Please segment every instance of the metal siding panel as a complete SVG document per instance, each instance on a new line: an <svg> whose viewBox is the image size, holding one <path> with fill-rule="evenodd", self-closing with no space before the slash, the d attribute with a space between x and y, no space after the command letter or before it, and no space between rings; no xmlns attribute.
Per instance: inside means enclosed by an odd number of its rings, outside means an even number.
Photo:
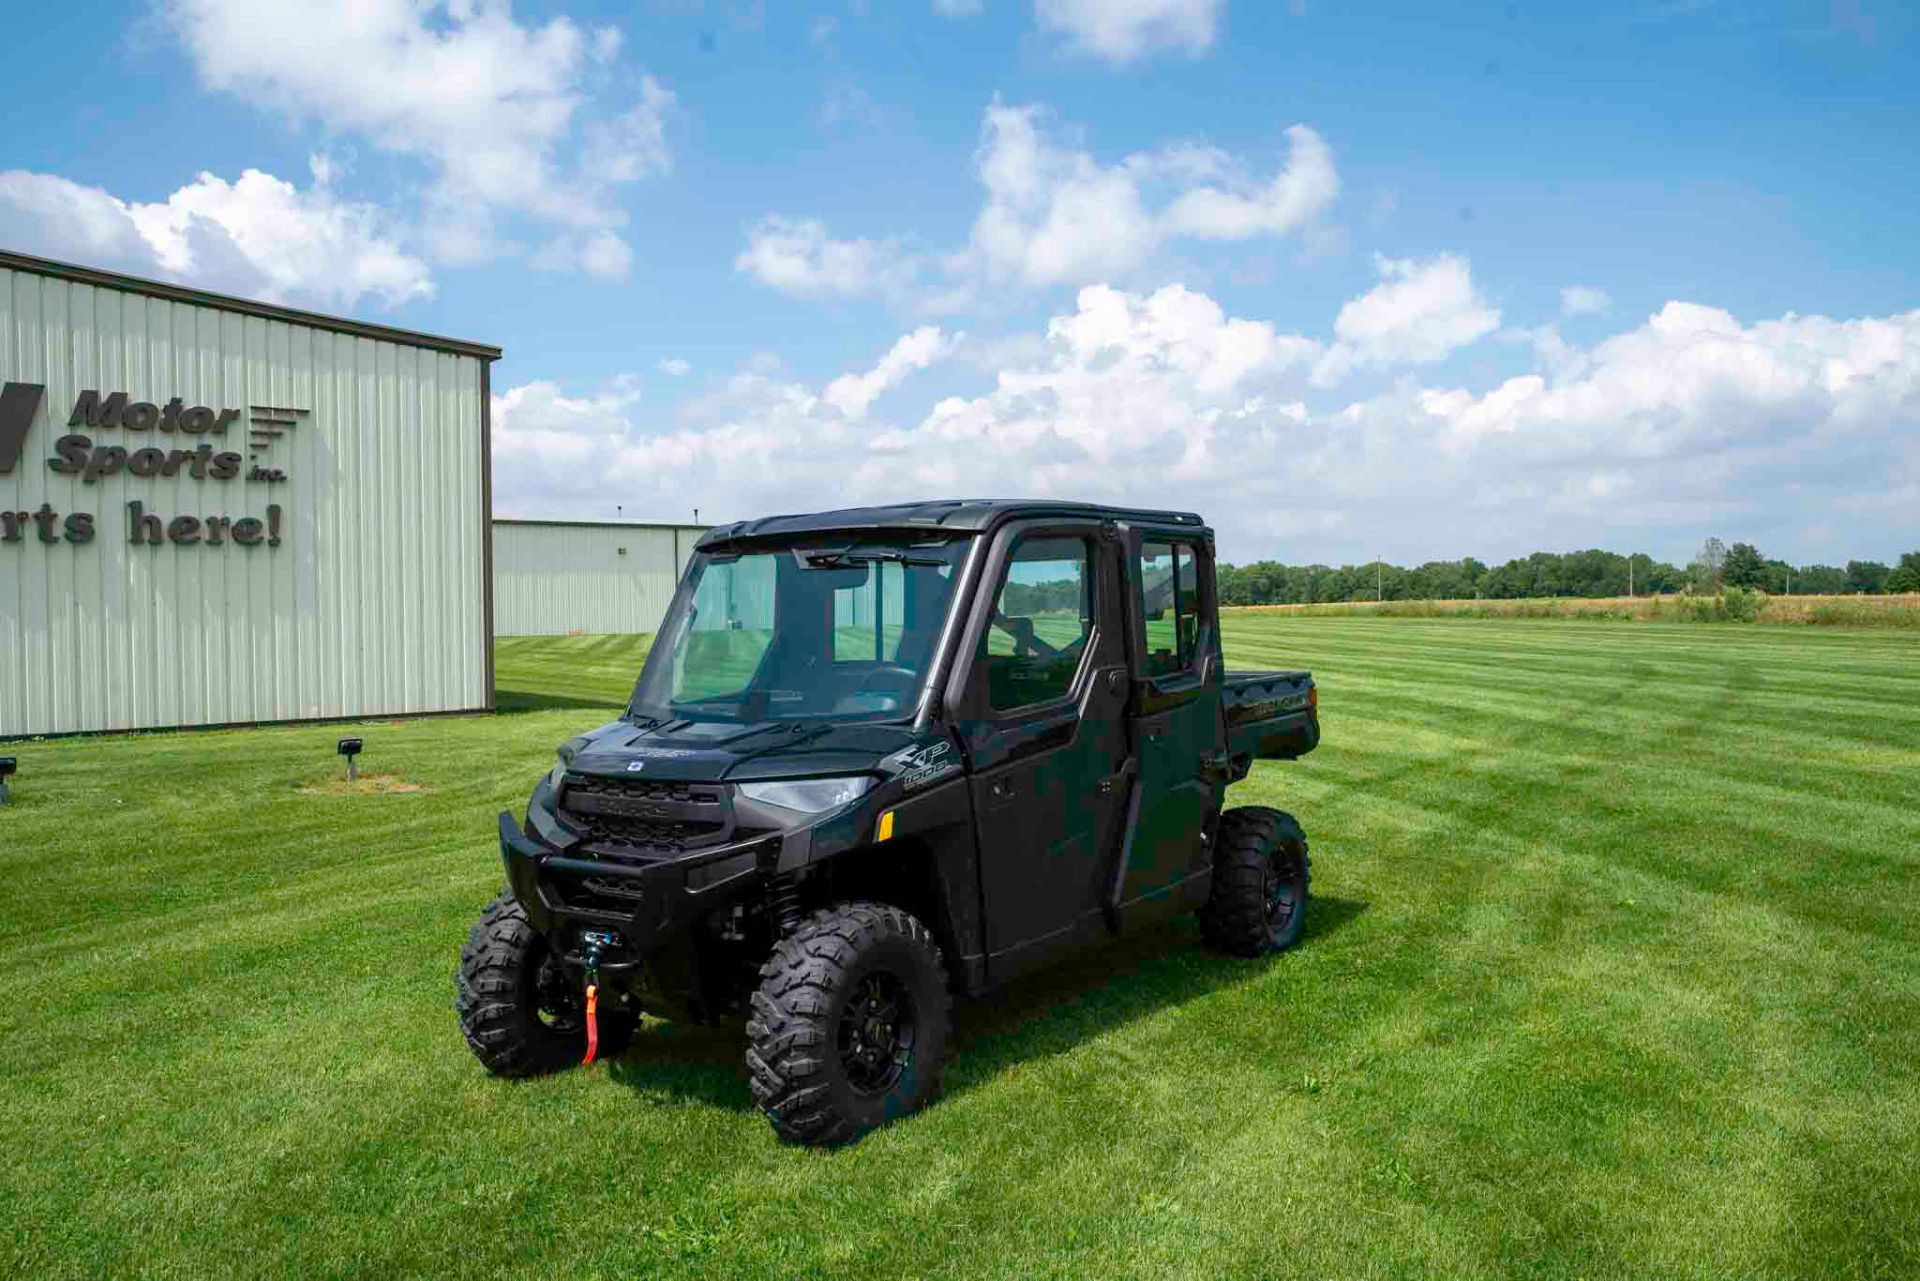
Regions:
<svg viewBox="0 0 1920 1281"><path fill-rule="evenodd" d="M435 523L451 549L442 562L458 569L443 576L442 607L450 619L477 620L483 636L479 651L450 655L445 674L446 696L476 706L486 703L491 675L485 658L490 644L484 615L486 584L485 520L467 503L453 501L453 495L480 492L484 487L484 443L480 434L467 430L465 425L485 417L479 368L473 361L443 353L434 357L439 377L440 434L448 462L444 476L432 487L437 504Z"/></svg>
<svg viewBox="0 0 1920 1281"><path fill-rule="evenodd" d="M99 581L76 546L63 540L59 546L45 549L47 563L64 582L48 582L48 623L51 635L71 637L69 644L53 646L53 711L56 716L78 719L85 716L91 673L98 670L100 657ZM48 288L43 295L42 326L46 369L71 369L73 357L70 289ZM22 454L21 463L46 470L31 442ZM63 517L74 509L55 503Z"/></svg>
<svg viewBox="0 0 1920 1281"><path fill-rule="evenodd" d="M288 695L288 715L313 716L320 702L316 694L324 678L318 645L317 574L306 553L317 544L318 508L312 486L304 481L313 474L307 466L291 465L291 460L302 455L315 418L313 413L280 444L291 467L290 481L269 488L269 492L280 498L292 551L302 560L301 570L289 584L291 617L289 640L297 670ZM278 404L316 408L315 364L322 337L320 331L290 327L291 342L289 398Z"/></svg>
<svg viewBox="0 0 1920 1281"><path fill-rule="evenodd" d="M423 421L420 411L420 348L396 349L398 417L403 429L397 436L402 454L393 506L388 517L397 532L407 535L419 554L404 556L396 567L400 581L403 635L423 635L429 617L425 609L425 583L423 570L429 560L427 534L421 519L424 474L420 465L422 451L435 450L428 423ZM414 645L402 655L402 702L410 705L424 696L427 647Z"/></svg>
<svg viewBox="0 0 1920 1281"><path fill-rule="evenodd" d="M4 544L0 544L0 655L23 655L26 650L23 624L22 577L25 561ZM17 359L15 278L7 273L0 273L0 363L8 369L22 368ZM0 726L27 723L24 682L0 679ZM24 451L15 471L17 476L27 460ZM6 490L10 496L18 493L16 481Z"/></svg>
<svg viewBox="0 0 1920 1281"><path fill-rule="evenodd" d="M444 471L435 476L421 497L425 524L446 546L461 547L460 524L470 513L448 501L452 484L463 483L468 474L455 435L460 417L460 403L455 372L443 355L435 352L428 363L430 377L423 381L422 392L433 420ZM465 588L476 576L458 573L442 573L430 583L430 597L441 618L460 618ZM443 663L436 665L436 697L459 697L466 691L468 673L461 664ZM469 607L477 617L480 603L476 600Z"/></svg>
<svg viewBox="0 0 1920 1281"><path fill-rule="evenodd" d="M339 334L317 331L314 335L315 360L313 418L335 424L335 443L332 447L312 432L294 450L300 468L314 476L301 506L309 512L304 525L307 545L316 549L312 586L312 627L316 672L303 715L323 716L325 707L344 705L342 639L345 633L342 614L347 604L340 589L341 575L326 572L327 562L320 556L321 530L342 527L342 487L337 476L337 436L343 428L340 357L347 343Z"/></svg>
<svg viewBox="0 0 1920 1281"><path fill-rule="evenodd" d="M497 523L494 528L496 635L629 634L655 631L673 594L692 539L684 534L695 527Z"/></svg>
<svg viewBox="0 0 1920 1281"><path fill-rule="evenodd" d="M462 432L464 467L460 490L483 493L483 506L478 519L462 510L459 522L472 554L458 563L466 568L461 615L463 620L475 620L481 634L481 645L467 658L462 697L491 709L494 705L493 643L489 603L491 599L491 449L490 366L465 358L459 359L459 418L462 424L477 421L483 424L483 432Z"/></svg>
<svg viewBox="0 0 1920 1281"><path fill-rule="evenodd" d="M10 549L21 560L23 572L20 596L21 619L24 632L21 671L29 722L50 720L55 716L54 685L59 675L51 669L55 650L49 626L49 593L55 580L52 573L33 574L33 557L44 550L31 546L36 534L23 530L20 544ZM46 359L42 318L45 281L26 281L16 295L16 338L19 367L27 381L46 381L52 370ZM31 429L12 478L19 498L11 505L20 512L31 512L48 497L50 473L33 465L34 438Z"/></svg>
<svg viewBox="0 0 1920 1281"><path fill-rule="evenodd" d="M45 383L47 392L16 471L0 479L0 509L95 513L93 542L42 544L30 527L20 545L0 544L0 736L280 719L477 709L485 702L481 482L481 362L476 358L16 270L0 269L0 379ZM162 405L168 397L243 410L228 436L205 439L246 459L236 480L146 477L122 473L87 483L44 466L78 392L88 387ZM132 546L126 504L136 500L164 521L178 515L264 518L269 502L283 508L285 542L272 548L201 544ZM246 409L253 404L297 405L312 412L257 459L249 457ZM171 449L194 439L102 428L95 444ZM287 469L285 484L248 483L243 476L255 462Z"/></svg>

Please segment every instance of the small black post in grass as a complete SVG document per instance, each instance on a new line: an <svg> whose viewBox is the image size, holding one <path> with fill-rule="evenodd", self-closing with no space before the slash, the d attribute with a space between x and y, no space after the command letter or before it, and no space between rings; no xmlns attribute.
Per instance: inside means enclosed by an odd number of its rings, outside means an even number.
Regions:
<svg viewBox="0 0 1920 1281"><path fill-rule="evenodd" d="M10 793L7 780L17 772L17 759L12 756L0 757L0 805L10 804Z"/></svg>
<svg viewBox="0 0 1920 1281"><path fill-rule="evenodd" d="M337 754L346 758L349 783L357 781L357 772L355 758L362 750L364 744L360 738L342 738L337 745Z"/></svg>

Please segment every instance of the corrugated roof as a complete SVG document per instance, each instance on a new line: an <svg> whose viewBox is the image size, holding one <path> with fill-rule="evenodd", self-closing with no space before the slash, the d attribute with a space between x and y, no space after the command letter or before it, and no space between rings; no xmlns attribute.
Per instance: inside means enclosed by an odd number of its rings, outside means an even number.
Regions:
<svg viewBox="0 0 1920 1281"><path fill-rule="evenodd" d="M260 302L94 268L47 259L0 249L0 267L106 288L110 288L333 331L478 358L489 361L500 359L502 350L494 346Z"/></svg>
<svg viewBox="0 0 1920 1281"><path fill-rule="evenodd" d="M497 517L491 522L495 525L525 525L612 528L664 528L703 531L712 528L711 524L662 520L598 520L559 518L539 518Z"/></svg>

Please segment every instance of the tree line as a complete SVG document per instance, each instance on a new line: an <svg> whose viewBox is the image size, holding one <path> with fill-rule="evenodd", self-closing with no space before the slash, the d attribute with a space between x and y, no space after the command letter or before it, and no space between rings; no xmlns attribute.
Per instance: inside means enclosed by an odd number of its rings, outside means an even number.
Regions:
<svg viewBox="0 0 1920 1281"><path fill-rule="evenodd" d="M1715 594L1729 586L1791 596L1920 592L1920 551L1907 552L1893 565L1852 559L1843 566L1793 564L1763 555L1752 543L1736 542L1730 547L1714 537L1685 568L1642 554L1627 555L1595 549L1563 553L1538 552L1491 566L1473 558L1403 567L1377 562L1359 565L1289 565L1273 561L1217 566L1219 600L1228 605L1313 603L1367 600L1498 599L1533 597L1608 597L1689 592Z"/></svg>

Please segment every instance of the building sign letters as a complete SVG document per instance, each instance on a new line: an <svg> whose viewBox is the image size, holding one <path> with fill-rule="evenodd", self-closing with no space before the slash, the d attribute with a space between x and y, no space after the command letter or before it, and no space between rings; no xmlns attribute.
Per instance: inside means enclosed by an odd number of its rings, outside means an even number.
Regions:
<svg viewBox="0 0 1920 1281"><path fill-rule="evenodd" d="M287 480L285 469L252 461L306 416L307 410L275 406L251 406L248 455L224 447L229 427L243 416L240 409L189 405L177 396L162 404L132 400L127 392L90 389L80 392L45 465L56 474L77 477L86 486L122 473L139 478L186 476L199 481L277 485ZM285 515L280 504L267 504L264 516L172 515L151 512L141 500L125 503L126 537L134 545L280 546ZM97 536L99 520L91 511L62 514L45 502L35 511L0 511L0 543L90 543ZM31 426L44 399L45 387L37 384L7 383L0 391L0 475L9 475L20 461ZM210 436L220 440L185 439Z"/></svg>

